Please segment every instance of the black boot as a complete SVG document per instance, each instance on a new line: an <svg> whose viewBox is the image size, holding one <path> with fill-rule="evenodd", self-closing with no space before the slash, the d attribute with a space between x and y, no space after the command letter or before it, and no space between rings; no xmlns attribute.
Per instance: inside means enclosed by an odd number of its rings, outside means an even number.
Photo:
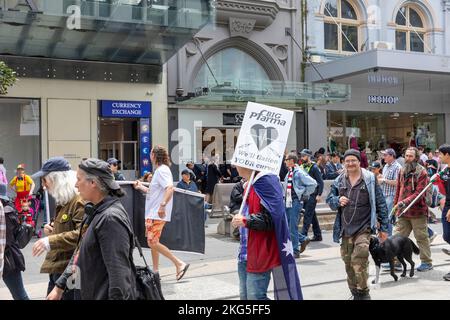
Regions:
<svg viewBox="0 0 450 320"><path fill-rule="evenodd" d="M369 295L369 290L356 290L356 295L354 295L354 300L371 300L370 293Z"/></svg>

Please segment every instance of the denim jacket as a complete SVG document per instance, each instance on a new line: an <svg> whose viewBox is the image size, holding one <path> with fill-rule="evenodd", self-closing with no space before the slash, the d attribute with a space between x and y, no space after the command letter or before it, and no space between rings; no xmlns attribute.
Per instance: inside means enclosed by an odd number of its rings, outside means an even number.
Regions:
<svg viewBox="0 0 450 320"><path fill-rule="evenodd" d="M294 169L293 182L293 188L297 195L299 200L301 201L303 195L308 196L314 192L317 186L317 182L303 169L300 166L296 165ZM284 183L285 181L284 188L284 194L286 194L286 191L289 173L285 176Z"/></svg>
<svg viewBox="0 0 450 320"><path fill-rule="evenodd" d="M371 228L373 233L375 233L378 221L380 224L380 231L384 232L388 232L388 215L386 202L381 189L376 180L374 174L364 169L361 169L364 181L368 189L371 209ZM345 178L345 172L337 178L331 186L331 189L326 201L332 210L338 210L333 229L333 241L339 243L342 236L343 230L341 223L341 217L342 211L339 202L340 195L339 194L339 190Z"/></svg>

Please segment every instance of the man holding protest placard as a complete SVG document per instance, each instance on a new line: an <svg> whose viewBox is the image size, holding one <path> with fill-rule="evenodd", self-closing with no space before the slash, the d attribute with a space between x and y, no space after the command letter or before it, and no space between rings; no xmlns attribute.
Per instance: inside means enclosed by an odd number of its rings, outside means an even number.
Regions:
<svg viewBox="0 0 450 320"><path fill-rule="evenodd" d="M284 110L253 103L249 103L247 107L232 163L236 166L241 176L248 179L242 207L239 214L235 215L232 222L234 227L244 227L248 232L248 238L241 240L241 253L245 253L246 263L244 271L241 267L244 261L240 261L240 272L241 290L246 291L240 296L252 300L261 300L268 299L267 292L272 273L274 278L275 300L299 300L303 299L297 270L294 257L294 252L289 232L284 204L282 187L278 177L293 115L291 111ZM243 211L249 215L242 216Z"/></svg>

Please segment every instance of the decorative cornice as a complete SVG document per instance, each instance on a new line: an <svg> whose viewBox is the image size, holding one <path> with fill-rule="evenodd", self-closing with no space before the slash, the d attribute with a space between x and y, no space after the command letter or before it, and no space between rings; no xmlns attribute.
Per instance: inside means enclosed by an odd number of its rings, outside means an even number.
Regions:
<svg viewBox="0 0 450 320"><path fill-rule="evenodd" d="M268 15L274 19L276 18L276 16L280 9L279 5L275 1L271 2L259 0L249 1L222 0L218 0L216 3L216 10L222 10L248 13L260 15Z"/></svg>
<svg viewBox="0 0 450 320"><path fill-rule="evenodd" d="M266 28L274 21L281 8L275 0L266 1L262 0L217 0L215 6L217 15L217 21L221 23L228 23L230 17L251 19L255 19L255 28Z"/></svg>

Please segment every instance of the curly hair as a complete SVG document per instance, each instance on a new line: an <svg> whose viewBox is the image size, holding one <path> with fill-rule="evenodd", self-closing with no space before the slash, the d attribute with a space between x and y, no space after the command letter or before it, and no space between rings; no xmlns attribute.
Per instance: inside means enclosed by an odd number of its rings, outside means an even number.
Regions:
<svg viewBox="0 0 450 320"><path fill-rule="evenodd" d="M154 155L155 159L155 164L159 166L165 164L163 165L171 166L171 161L170 163L169 155L167 149L162 146L158 145L152 149L152 154Z"/></svg>

